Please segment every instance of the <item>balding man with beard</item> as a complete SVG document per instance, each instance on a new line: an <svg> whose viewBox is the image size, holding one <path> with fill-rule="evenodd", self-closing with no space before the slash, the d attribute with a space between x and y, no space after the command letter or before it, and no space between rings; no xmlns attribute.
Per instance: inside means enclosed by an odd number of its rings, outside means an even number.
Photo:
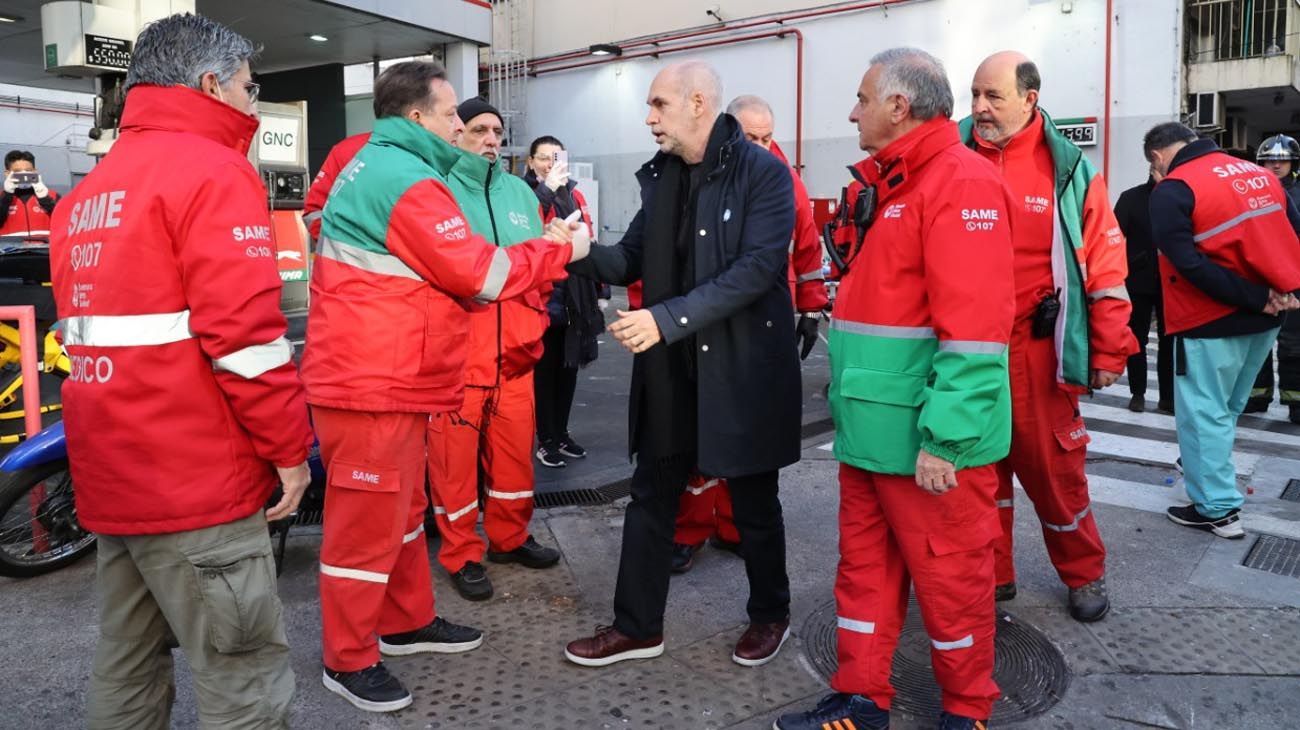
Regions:
<svg viewBox="0 0 1300 730"><path fill-rule="evenodd" d="M795 220L790 172L779 159L747 141L736 118L722 112L721 80L708 64L690 61L662 69L649 88L646 119L660 152L637 172L642 205L618 245L593 248L593 261L569 271L618 286L643 280L644 308L620 313L608 331L635 356L630 391L629 448L637 458L625 520L612 626L568 644L566 658L583 666L603 666L624 660L656 657L663 653L663 620L671 568L673 526L681 495L693 470L729 480L750 588L747 628L736 646L732 660L753 667L771 660L789 635L789 593L782 512L778 494L778 470L799 459L800 385L792 301L786 278L787 250Z"/></svg>
<svg viewBox="0 0 1300 730"><path fill-rule="evenodd" d="M1013 423L1011 453L999 466L998 506L1004 533L996 545L996 599L1009 601L1016 593L1012 547L1014 476L1018 477L1036 509L1050 558L1069 591L1068 605L1071 616L1081 622L1099 621L1110 609L1104 577L1105 550L1090 506L1085 466L1088 437L1079 409L1078 394L1113 384L1138 346L1128 326L1131 306L1125 287L1127 268L1124 237L1111 210L1104 181L1077 146L1064 137L1038 104L1042 78L1036 65L1022 53L1007 51L991 55L977 69L972 85L972 115L961 123L962 141L998 167L1011 193L1016 312L1010 347L1010 371Z"/></svg>

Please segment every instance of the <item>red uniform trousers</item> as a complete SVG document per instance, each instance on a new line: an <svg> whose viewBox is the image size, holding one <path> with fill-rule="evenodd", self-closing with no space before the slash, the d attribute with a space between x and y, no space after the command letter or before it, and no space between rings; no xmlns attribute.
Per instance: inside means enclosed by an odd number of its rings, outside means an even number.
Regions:
<svg viewBox="0 0 1300 730"><path fill-rule="evenodd" d="M521 546L529 536L528 527L534 508L534 478L531 454L535 424L533 377L532 373L502 381L498 389L468 386L460 413L434 413L428 424L428 462L430 486L438 528L443 538L437 560L450 574L460 570L467 561L483 562L485 546L475 529L478 518L478 478L481 467L486 491L484 530L492 550L506 552Z"/></svg>
<svg viewBox="0 0 1300 730"><path fill-rule="evenodd" d="M699 545L715 534L724 541L739 543L740 537L734 521L729 485L725 479L707 478L696 474L690 478L685 492L681 495L673 542L677 544Z"/></svg>
<svg viewBox="0 0 1300 730"><path fill-rule="evenodd" d="M1048 554L1063 583L1075 589L1104 576L1105 549L1091 510L1085 467L1087 432L1079 410L1077 394L1062 390L1056 379L1057 359L1052 338L1032 339L1029 319L1015 325L1009 350L1009 370L1012 399L1012 438L1010 455L997 465L999 481L996 498L1002 525L1002 535L996 544L996 584L1015 582L1013 551L1014 495L1012 475L1016 476L1034 505L1040 521Z"/></svg>
<svg viewBox="0 0 1300 730"><path fill-rule="evenodd" d="M931 659L946 711L967 717L987 718L1000 691L993 680L995 621L992 544L999 531L993 497L998 478L992 465L957 471L958 486L941 496L930 495L917 486L913 476L885 475L840 464L840 558L836 580L838 670L830 681L834 691L865 695L883 709L889 709L895 691L890 682L892 661L907 610L910 583L914 587L925 627L932 643Z"/></svg>
<svg viewBox="0 0 1300 730"><path fill-rule="evenodd" d="M423 442L428 416L422 413L364 412L312 406L312 415L328 477L325 498L324 534L320 551L321 566L320 587L324 665L334 671L357 671L380 660L376 636L407 632L429 624L435 617L433 588L424 532L425 495Z"/></svg>

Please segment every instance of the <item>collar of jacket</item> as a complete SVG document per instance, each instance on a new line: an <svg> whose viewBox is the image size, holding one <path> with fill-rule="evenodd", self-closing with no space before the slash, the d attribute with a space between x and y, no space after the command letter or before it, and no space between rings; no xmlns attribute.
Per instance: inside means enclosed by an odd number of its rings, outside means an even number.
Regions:
<svg viewBox="0 0 1300 730"><path fill-rule="evenodd" d="M901 186L908 177L940 152L958 142L956 123L946 118L937 118L925 122L889 144L876 154L861 161L854 166L863 180L879 185L884 183L879 192L882 198Z"/></svg>
<svg viewBox="0 0 1300 730"><path fill-rule="evenodd" d="M1198 139L1186 145L1180 149L1173 159L1166 174L1171 173L1178 167L1195 159L1220 150L1216 142L1211 139Z"/></svg>
<svg viewBox="0 0 1300 730"><path fill-rule="evenodd" d="M1025 127L1010 138L1005 145L1001 147L984 139L977 134L972 135L972 149L991 151L1003 155L1003 159L1032 157L1036 148L1044 142L1044 115L1036 111L1030 121Z"/></svg>
<svg viewBox="0 0 1300 730"><path fill-rule="evenodd" d="M477 187L487 187L495 189L501 186L505 173L500 157L494 162L479 154L462 151L461 155L453 163L449 174Z"/></svg>
<svg viewBox="0 0 1300 730"><path fill-rule="evenodd" d="M745 137L737 120L731 114L721 113L712 127L704 156L701 163L706 166L706 180L726 170L739 144L751 144ZM638 178L644 180L645 176L658 177L658 171L662 170L669 153L660 151L651 160L644 164L637 174Z"/></svg>
<svg viewBox="0 0 1300 730"><path fill-rule="evenodd" d="M412 121L403 117L392 116L377 119L369 143L396 147L412 154L429 164L444 177L448 175L461 157L471 157L482 158L478 155L468 155Z"/></svg>
<svg viewBox="0 0 1300 730"><path fill-rule="evenodd" d="M259 126L259 118L239 111L233 107L208 95L187 87L140 84L132 87L128 93L121 122L122 130L154 130L196 134L247 155L254 136Z"/></svg>
<svg viewBox="0 0 1300 730"><path fill-rule="evenodd" d="M1063 190L1071 183L1076 168L1084 158L1081 149L1060 133L1050 115L1040 107L1036 112L1042 123L1042 138L1047 145L1053 161L1058 199ZM968 116L958 124L961 142L974 150L977 145L973 129L973 117Z"/></svg>

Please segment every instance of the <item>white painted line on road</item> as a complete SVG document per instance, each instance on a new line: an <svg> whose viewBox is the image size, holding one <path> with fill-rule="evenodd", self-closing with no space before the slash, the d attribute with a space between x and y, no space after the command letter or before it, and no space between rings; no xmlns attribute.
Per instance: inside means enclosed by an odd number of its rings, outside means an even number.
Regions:
<svg viewBox="0 0 1300 730"><path fill-rule="evenodd" d="M825 451L833 451L834 441L830 441L817 447L817 449Z"/></svg>
<svg viewBox="0 0 1300 730"><path fill-rule="evenodd" d="M1171 416L1154 413L1133 413L1121 408L1097 405L1080 400L1080 410L1085 420L1094 418L1135 425L1176 431L1175 418ZM1237 437L1274 444L1300 447L1300 436L1283 433L1241 427L1237 428Z"/></svg>
<svg viewBox="0 0 1300 730"><path fill-rule="evenodd" d="M1178 445L1173 443L1137 437L1117 435L1101 431L1088 431L1091 441L1087 447L1088 454L1141 460L1168 464L1172 468L1180 453ZM1233 456L1236 474L1247 475L1252 474L1262 457L1258 454L1234 452Z"/></svg>
<svg viewBox="0 0 1300 730"><path fill-rule="evenodd" d="M1169 506L1186 503L1177 499L1182 496L1181 491L1156 485L1134 482L1112 478L1088 475L1089 489L1092 500L1110 505L1163 514ZM1241 513L1244 526L1248 532L1260 532L1300 540L1300 523L1252 511L1252 503L1249 498Z"/></svg>

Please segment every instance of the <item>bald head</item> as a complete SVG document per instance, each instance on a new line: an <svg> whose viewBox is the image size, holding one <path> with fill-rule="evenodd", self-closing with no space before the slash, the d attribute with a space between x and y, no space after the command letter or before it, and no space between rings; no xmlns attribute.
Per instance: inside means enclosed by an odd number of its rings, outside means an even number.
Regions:
<svg viewBox="0 0 1300 730"><path fill-rule="evenodd" d="M1037 66L1023 53L1016 51L1003 51L987 57L979 66L972 82L972 116L975 122L975 132L979 137L1000 147L1004 146L1033 120L1038 102L1041 80Z"/></svg>
<svg viewBox="0 0 1300 730"><path fill-rule="evenodd" d="M722 84L720 76L712 66L700 61L687 61L667 66L657 74L650 88L647 99L649 112L645 120L662 152L680 156L689 164L694 164L703 159L709 135L722 107Z"/></svg>

